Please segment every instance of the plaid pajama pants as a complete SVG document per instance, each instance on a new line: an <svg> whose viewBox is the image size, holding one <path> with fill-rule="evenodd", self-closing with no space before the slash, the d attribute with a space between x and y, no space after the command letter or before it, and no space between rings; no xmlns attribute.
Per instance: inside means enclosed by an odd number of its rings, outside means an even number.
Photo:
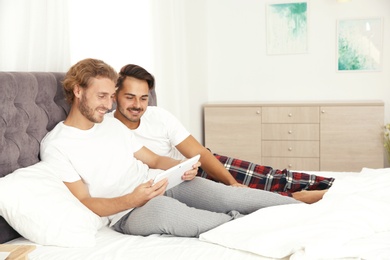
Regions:
<svg viewBox="0 0 390 260"><path fill-rule="evenodd" d="M214 155L224 166L238 182L252 188L265 190L278 193L285 196L292 196L291 193L303 190L322 190L330 188L335 178L328 178L300 172L293 172L286 169L282 170L272 168L272 167L260 165L245 161L225 156L214 154ZM199 168L197 176L213 180L202 168Z"/></svg>

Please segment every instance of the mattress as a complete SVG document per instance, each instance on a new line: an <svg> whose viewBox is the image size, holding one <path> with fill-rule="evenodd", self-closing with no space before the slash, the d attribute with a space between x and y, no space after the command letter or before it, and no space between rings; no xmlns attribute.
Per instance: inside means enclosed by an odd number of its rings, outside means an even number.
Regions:
<svg viewBox="0 0 390 260"><path fill-rule="evenodd" d="M337 178L335 183L325 196L323 200L312 205L302 204L277 206L259 210L247 216L227 223L205 233L199 238L185 238L162 235L153 235L146 237L120 234L105 226L97 233L95 246L83 248L69 248L37 245L36 249L28 255L31 260L74 259L173 259L278 259L383 259L390 256L390 209L389 196L384 192L377 192L371 190L383 190L390 178L390 169L374 170L366 169L363 173L341 172L308 172L318 175ZM21 237L7 243L9 244L35 244ZM350 199L350 203L337 205L340 200L337 196L342 196ZM352 198L358 198L363 207L358 204L360 211L354 211L353 205L357 201ZM381 215L375 220L369 219L377 214ZM377 203L386 203L378 205L381 209L376 207ZM279 225L271 225L271 222L275 223ZM371 179L366 178L373 175Z"/></svg>
<svg viewBox="0 0 390 260"><path fill-rule="evenodd" d="M160 235L152 235L147 237L126 235L121 234L107 227L103 227L98 233L96 239L96 246L88 248L67 248L51 246L45 246L35 245L38 247L28 255L30 260L50 260L54 259L59 260L86 260L115 259L119 260L126 259L240 259L244 260L257 259L270 259L268 258L259 256L251 253L233 249L229 249L222 246L201 241L196 238L184 238ZM19 238L10 242L10 244L34 244L23 238Z"/></svg>

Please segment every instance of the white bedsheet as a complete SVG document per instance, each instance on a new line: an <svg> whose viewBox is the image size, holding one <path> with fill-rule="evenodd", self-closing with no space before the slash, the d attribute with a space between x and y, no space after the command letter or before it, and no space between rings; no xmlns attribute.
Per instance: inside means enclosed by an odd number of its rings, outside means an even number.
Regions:
<svg viewBox="0 0 390 260"><path fill-rule="evenodd" d="M105 227L98 232L96 246L89 248L66 248L37 245L37 249L29 254L30 260L94 260L107 259L112 260L135 259L183 259L187 260L198 259L277 259L305 260L346 258L351 259L389 259L390 253L390 218L389 207L390 169L385 169L380 172L364 169L362 173L312 172L313 174L336 177L336 182L321 202L311 205L302 204L279 206L263 209L245 217L225 224L202 235L204 241L194 238L184 238L154 235L147 237L124 235ZM34 244L23 238L17 238L8 244Z"/></svg>
<svg viewBox="0 0 390 260"><path fill-rule="evenodd" d="M262 209L242 218L225 224L201 235L201 240L269 257L290 257L290 259L341 259L345 258L362 259L390 259L390 168L378 170L363 169L361 173L342 178L337 178L331 189L327 192L322 200L312 205L302 204L286 205Z"/></svg>
<svg viewBox="0 0 390 260"><path fill-rule="evenodd" d="M103 227L97 234L96 246L89 248L64 248L52 246L47 246L35 245L38 247L28 255L30 260L110 260L142 259L157 259L161 260L170 259L196 260L201 259L221 259L260 260L269 259L271 258L262 257L251 253L238 250L230 249L217 245L201 241L196 238L182 238L178 237L154 235L146 237L126 235L121 234L107 227ZM24 238L18 238L9 243L14 244L33 244Z"/></svg>

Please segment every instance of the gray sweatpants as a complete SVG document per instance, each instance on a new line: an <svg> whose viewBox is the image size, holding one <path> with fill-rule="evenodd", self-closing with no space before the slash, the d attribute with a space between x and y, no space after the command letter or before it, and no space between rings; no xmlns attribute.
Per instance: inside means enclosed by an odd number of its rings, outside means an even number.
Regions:
<svg viewBox="0 0 390 260"><path fill-rule="evenodd" d="M122 218L114 225L114 229L119 232L127 234L147 236L153 234L166 234L185 237L197 237L202 233L207 231L231 220L253 212L259 209L271 206L296 203L302 203L292 198L262 190L247 188L229 186L202 178L196 177L194 180L185 182L167 191L164 196L159 196L152 199L143 206L134 209Z"/></svg>

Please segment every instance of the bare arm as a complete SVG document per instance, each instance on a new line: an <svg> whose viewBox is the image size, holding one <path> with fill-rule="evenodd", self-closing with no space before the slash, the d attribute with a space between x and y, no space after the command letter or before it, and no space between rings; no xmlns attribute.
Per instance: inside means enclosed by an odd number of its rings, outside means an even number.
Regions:
<svg viewBox="0 0 390 260"><path fill-rule="evenodd" d="M132 208L143 206L146 202L155 197L164 194L166 186L168 184L166 180L162 180L154 185L152 186L153 181L151 180L145 183L141 184L130 193L119 197L109 198L101 198L91 197L91 196L85 183L81 180L74 182L64 182L65 184L75 197L79 199L84 205L96 214L100 216L108 216Z"/></svg>
<svg viewBox="0 0 390 260"><path fill-rule="evenodd" d="M212 177L216 180L221 182L227 185L238 186L245 186L238 183L229 172L213 154L202 145L191 135L175 147L186 157L189 158L197 154L201 154L200 161L203 169Z"/></svg>
<svg viewBox="0 0 390 260"><path fill-rule="evenodd" d="M165 170L170 168L180 163L180 161L169 157L164 156L160 156L156 154L147 148L146 147L142 147L141 149L134 153L134 157L139 160L146 164L151 168L156 169L160 169Z"/></svg>

